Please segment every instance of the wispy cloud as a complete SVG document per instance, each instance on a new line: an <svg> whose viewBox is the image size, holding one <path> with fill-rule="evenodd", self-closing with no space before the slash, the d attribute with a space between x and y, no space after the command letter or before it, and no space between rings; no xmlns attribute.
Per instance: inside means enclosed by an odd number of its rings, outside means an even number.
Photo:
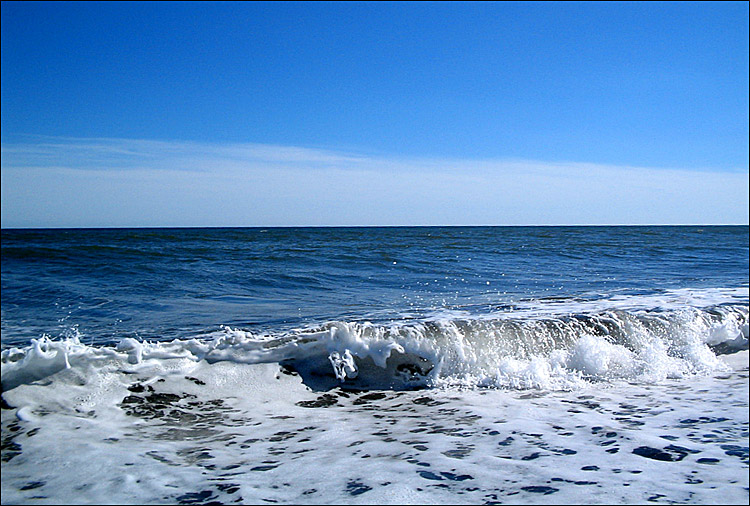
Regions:
<svg viewBox="0 0 750 506"><path fill-rule="evenodd" d="M586 163L480 159L413 158L386 156L313 148L242 143L208 143L118 139L37 138L32 142L11 143L2 145L2 226L207 226L549 224L710 223L748 223L748 170L729 172L615 166Z"/></svg>
<svg viewBox="0 0 750 506"><path fill-rule="evenodd" d="M223 168L231 167L270 166L282 166L353 163L362 160L355 156L314 149L256 144L221 144L102 138L98 139L54 138L39 142L2 145L3 165L7 161L16 167L56 167L80 170L131 170L141 168L198 171L215 170L217 164Z"/></svg>

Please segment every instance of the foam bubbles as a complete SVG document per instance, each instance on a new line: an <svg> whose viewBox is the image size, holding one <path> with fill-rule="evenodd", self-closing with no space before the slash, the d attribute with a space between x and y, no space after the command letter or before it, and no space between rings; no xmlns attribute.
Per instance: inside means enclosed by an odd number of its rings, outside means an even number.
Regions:
<svg viewBox="0 0 750 506"><path fill-rule="evenodd" d="M329 359L334 370L336 377L342 382L349 378L353 379L357 377L358 373L354 360L349 350L345 350L342 355L335 351L329 355Z"/></svg>
<svg viewBox="0 0 750 506"><path fill-rule="evenodd" d="M584 335L578 341L570 352L567 362L567 367L580 372L587 376L599 379L625 378L634 376L636 367L636 358L633 352L621 345L611 343L602 337Z"/></svg>

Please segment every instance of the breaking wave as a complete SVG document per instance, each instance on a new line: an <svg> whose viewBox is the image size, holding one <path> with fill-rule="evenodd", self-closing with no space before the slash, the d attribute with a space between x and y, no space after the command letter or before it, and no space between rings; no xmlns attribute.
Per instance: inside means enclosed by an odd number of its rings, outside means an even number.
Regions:
<svg viewBox="0 0 750 506"><path fill-rule="evenodd" d="M42 337L24 348L12 348L2 351L2 386L4 391L51 376L64 369L79 369L83 376L104 368L124 372L143 364L163 363L228 362L238 364L278 363L286 373L299 374L307 386L319 391L341 386L357 389L412 389L451 386L567 390L593 383L618 381L651 382L727 369L720 355L748 349L748 306L744 304L721 304L705 307L633 309L620 308L565 315L521 315L511 312L482 317L438 317L421 321L405 320L382 324L336 321L313 328L263 335L224 326L214 333L168 342L148 342L127 338L112 346L88 346L76 337L59 340Z"/></svg>

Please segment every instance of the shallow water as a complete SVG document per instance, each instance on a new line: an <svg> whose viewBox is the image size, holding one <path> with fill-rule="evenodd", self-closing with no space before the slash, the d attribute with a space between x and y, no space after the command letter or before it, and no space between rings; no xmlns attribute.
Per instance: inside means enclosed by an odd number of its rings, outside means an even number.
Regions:
<svg viewBox="0 0 750 506"><path fill-rule="evenodd" d="M58 374L54 382L24 385L4 394L11 404L24 406L16 418L14 410L3 410L3 500L12 503L157 503L345 503L634 503L746 503L748 498L748 352L733 355L734 370L702 377L637 385L624 382L590 386L567 392L489 389L437 389L413 391L335 389L318 393L305 388L299 376L271 364L190 363L182 359L127 368L129 375L109 372L92 381L71 368Z"/></svg>

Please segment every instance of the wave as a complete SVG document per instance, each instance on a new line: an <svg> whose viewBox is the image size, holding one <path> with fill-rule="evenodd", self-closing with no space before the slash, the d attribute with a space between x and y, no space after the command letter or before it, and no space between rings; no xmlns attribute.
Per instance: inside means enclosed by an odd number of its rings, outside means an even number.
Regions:
<svg viewBox="0 0 750 506"><path fill-rule="evenodd" d="M2 351L2 387L4 391L48 377L62 370L72 368L90 372L105 366L123 372L140 364L179 362L229 362L239 364L277 363L287 373L300 375L304 384L315 390L326 390L338 386L355 389L413 389L451 386L567 390L593 383L618 381L651 382L728 369L720 355L748 349L748 304L727 303L703 307L616 308L571 314L534 314L520 310L477 317L443 316L421 321L403 320L382 324L336 321L316 327L263 335L224 326L216 332L168 342L147 342L125 337L115 346L88 346L75 336L56 341L44 336L24 348L12 348Z"/></svg>

